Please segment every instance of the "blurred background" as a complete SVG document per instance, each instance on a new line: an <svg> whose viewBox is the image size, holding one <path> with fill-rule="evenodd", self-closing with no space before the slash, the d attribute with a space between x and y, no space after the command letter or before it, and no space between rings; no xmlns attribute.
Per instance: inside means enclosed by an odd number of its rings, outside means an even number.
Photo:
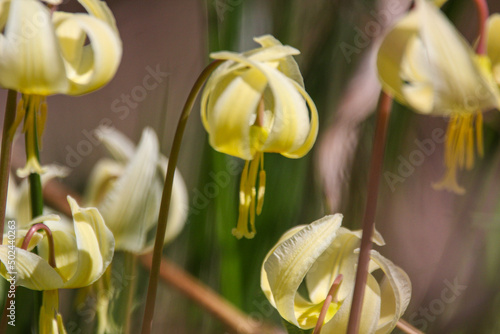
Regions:
<svg viewBox="0 0 500 334"><path fill-rule="evenodd" d="M41 158L44 164L55 163L69 167L72 173L62 182L75 191L82 192L92 167L106 152L93 136L93 131L101 124L112 125L137 142L144 127L151 126L161 139L162 152L168 156L178 117L192 84L209 60L209 52L221 50L242 51L256 47L252 37L270 33L284 43L300 49L302 54L296 57L303 74L307 90L317 105L320 115L320 132L314 149L304 158L293 161L272 153L265 156L267 177L266 202L256 224L257 234L253 240L237 240L230 234L237 221L239 177L228 167L243 161L215 152L207 143L207 135L201 124L198 103L189 121L180 156L179 169L186 182L190 198L188 223L180 236L165 249L166 256L219 293L255 320L280 324L279 315L269 304L260 289L260 269L264 256L286 230L295 225L309 223L329 213L343 212L345 227L360 229L365 203L366 187L374 127L374 111L380 90L374 66L376 51L384 33L410 6L409 0L331 0L206 0L153 0L147 1L109 0L108 4L115 15L124 46L122 63L114 80L100 91L77 98L61 96L49 97L49 113ZM426 333L500 333L500 292L497 287L500 274L500 182L497 171L500 161L499 141L500 119L496 110L485 115L485 157L477 161L474 170L460 174L460 181L468 191L462 196L432 190L431 184L443 176L443 144L432 134L446 131L447 120L418 115L394 103L390 125L377 214L377 226L387 243L379 251L409 273L413 286L412 301L403 318ZM224 326L204 310L168 285L161 284L153 327L159 333L224 333ZM470 42L477 34L476 11L472 0L451 0L442 8ZM20 137L16 143L13 160L15 166L23 165L24 147ZM66 0L60 9L71 11L83 10L74 0ZM138 292L143 296L147 285L147 271L142 269ZM144 78L153 73L157 84L153 89L144 89ZM131 317L139 319L142 315L142 305L140 300ZM491 12L500 12L500 1L490 0ZM230 175L229 182L221 181L221 175Z"/></svg>

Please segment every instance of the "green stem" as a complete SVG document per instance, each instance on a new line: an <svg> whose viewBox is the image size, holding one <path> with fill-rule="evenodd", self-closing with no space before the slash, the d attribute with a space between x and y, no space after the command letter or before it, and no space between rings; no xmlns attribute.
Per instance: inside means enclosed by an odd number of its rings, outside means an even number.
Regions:
<svg viewBox="0 0 500 334"><path fill-rule="evenodd" d="M0 159L0 230L3 235L6 210L7 193L10 173L10 166L13 138L15 131L13 127L15 123L16 113L16 108L17 92L9 89L8 93L5 111L5 115L2 136ZM0 238L0 246L2 243L4 238Z"/></svg>
<svg viewBox="0 0 500 334"><path fill-rule="evenodd" d="M31 173L29 176L30 192L32 219L42 215L43 213L43 199L41 179L40 175L37 173ZM31 120L33 123L33 133L29 135L29 130L27 130L25 135L26 155L27 162L29 158L28 153L29 140L33 140L32 144L37 159L40 163L38 142L37 125L37 113L33 112L34 114ZM34 317L35 321L33 323L34 332L38 334L39 314L40 308L42 304L43 295L42 291L34 291ZM29 111L26 112L25 123L29 118ZM37 248L35 248L33 252L37 253ZM27 106L27 110L32 107L31 106Z"/></svg>
<svg viewBox="0 0 500 334"><path fill-rule="evenodd" d="M152 325L152 321L154 313L156 294L165 233L166 231L174 174L182 141L182 139L186 124L197 96L209 76L223 61L219 60L215 60L206 67L202 72L195 83L187 99L179 119L171 150L161 202L153 254L152 265L147 293L145 311L142 326L142 333L146 334L150 333Z"/></svg>
<svg viewBox="0 0 500 334"><path fill-rule="evenodd" d="M134 298L136 289L136 280L130 280L123 293L123 299L125 302L125 307L120 307L121 313L121 318L124 325L122 333L126 334L131 334L131 315L133 303ZM130 278L137 278L137 256L134 254L129 252L125 252L124 257L124 271L125 277Z"/></svg>
<svg viewBox="0 0 500 334"><path fill-rule="evenodd" d="M359 327L368 272L368 268L370 259L370 253L372 246L372 237L374 232L379 183L383 165L386 137L388 124L392 103L392 99L386 94L382 92L380 96L377 111L377 120L374 143L372 153L368 184L368 192L363 220L363 229L357 270L353 297L347 331L347 334L355 334L359 332Z"/></svg>

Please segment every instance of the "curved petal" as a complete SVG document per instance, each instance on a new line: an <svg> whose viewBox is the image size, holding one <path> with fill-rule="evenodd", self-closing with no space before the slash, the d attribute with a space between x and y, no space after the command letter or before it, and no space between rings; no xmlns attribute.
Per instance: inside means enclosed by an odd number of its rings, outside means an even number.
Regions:
<svg viewBox="0 0 500 334"><path fill-rule="evenodd" d="M252 160L257 148L252 144L250 130L256 114L258 105L261 99L267 83L266 77L260 73L257 69L249 69L239 76L229 76L221 78L219 82L213 82L211 86L207 84L207 88L217 89L210 93L207 89L204 93L204 99L202 102L202 114L206 114L206 129L209 134L209 140L211 145L218 151L247 160ZM222 80L230 80L229 84L220 86ZM224 86L224 90L220 89Z"/></svg>
<svg viewBox="0 0 500 334"><path fill-rule="evenodd" d="M385 37L379 49L377 57L377 65L378 75L384 90L395 98L400 103L406 104L406 100L402 91L404 82L401 76L401 65L405 57L408 44L411 40L418 32L418 18L414 11L409 14L400 20L390 32Z"/></svg>
<svg viewBox="0 0 500 334"><path fill-rule="evenodd" d="M78 0L79 3L86 9L89 14L106 23L115 31L118 33L118 28L117 30L115 19L111 11L107 5L105 1L97 0Z"/></svg>
<svg viewBox="0 0 500 334"><path fill-rule="evenodd" d="M37 255L28 251L22 249L16 248L15 272L17 272L16 279L16 284L20 285L32 290L49 290L61 288L63 285L63 281L57 271L48 264L48 262ZM3 265L1 269L1 273L4 278L8 279L10 276L6 273L5 266L8 265L8 260L9 250L8 245L0 245L0 260Z"/></svg>
<svg viewBox="0 0 500 334"><path fill-rule="evenodd" d="M116 180L123 174L125 167L121 164L109 159L101 159L94 167L87 183L88 185L85 194L85 204L89 206L99 206L104 200L115 184Z"/></svg>
<svg viewBox="0 0 500 334"><path fill-rule="evenodd" d="M104 85L112 79L115 74L120 62L122 54L122 47L120 38L116 31L105 22L94 17L84 14L73 14L61 12L55 12L53 16L54 24L62 53L65 63L66 75L70 83L70 87L66 93L73 95L81 95L97 89ZM91 43L84 46L86 36Z"/></svg>
<svg viewBox="0 0 500 334"><path fill-rule="evenodd" d="M490 16L488 20L487 45L487 54L491 61L492 68L494 77L497 83L500 84L500 14L496 13Z"/></svg>
<svg viewBox="0 0 500 334"><path fill-rule="evenodd" d="M127 137L123 134L114 128L101 126L96 129L96 135L98 138L104 145L113 158L122 164L126 164L133 157L135 150L135 146L133 142Z"/></svg>
<svg viewBox="0 0 500 334"><path fill-rule="evenodd" d="M309 118L309 112L304 100L297 90L293 80L290 79L268 64L254 62L239 54L228 52L220 52L216 54L217 59L229 60L241 63L256 69L266 76L269 87L273 96L274 109L272 107L273 117L268 137L261 149L264 152L274 152L284 154L298 150L301 148L309 135L311 128Z"/></svg>
<svg viewBox="0 0 500 334"><path fill-rule="evenodd" d="M0 40L0 83L3 87L17 90L25 94L48 95L66 91L69 87L66 77L64 65L59 53L59 49L50 17L50 13L47 7L37 0L12 0L4 34Z"/></svg>
<svg viewBox="0 0 500 334"><path fill-rule="evenodd" d="M113 187L107 194L99 208L106 221L107 226L112 230L116 240L116 249L125 250L136 253L141 252L145 244L148 227L152 224L151 220L155 219L160 195L151 189L157 175L158 148L158 141L156 135L150 128L146 128L143 132L137 151L127 166L124 172L115 183Z"/></svg>
<svg viewBox="0 0 500 334"><path fill-rule="evenodd" d="M371 259L379 265L385 275L384 280L382 283L382 299L380 319L377 328L377 334L388 333L396 326L398 320L404 313L410 301L411 295L411 283L407 274L400 268L396 266L389 260L380 255L377 251L373 250L371 252Z"/></svg>
<svg viewBox="0 0 500 334"><path fill-rule="evenodd" d="M275 303L274 298L269 282L266 271L264 266L267 260L276 249L281 243L290 238L308 225L299 225L289 230L282 235L278 241L268 253L265 257L261 267L261 276L260 280L261 284L261 288L269 302L276 308L276 304Z"/></svg>
<svg viewBox="0 0 500 334"><path fill-rule="evenodd" d="M252 58L252 60L265 61L279 60L279 65L278 69L288 77L295 81L302 87L304 87L303 77L302 76L299 68L296 61L292 56L300 54L300 51L294 48L285 45L285 54L277 58L270 57L266 59L261 60ZM259 37L255 37L254 41L260 44L264 48L269 49L278 46L278 47L283 46L281 42L271 35L264 35Z"/></svg>
<svg viewBox="0 0 500 334"><path fill-rule="evenodd" d="M429 63L429 71L432 75L432 82L435 92L435 101L432 113L436 115L447 115L457 111L475 112L497 106L497 91L484 76L477 65L474 52L463 38L438 8L424 0L418 0L416 10L420 25L420 37L428 55Z"/></svg>
<svg viewBox="0 0 500 334"><path fill-rule="evenodd" d="M295 296L300 285L308 271L315 261L328 247L335 237L342 220L342 215L337 214L332 216L327 216L312 223L296 233L292 237L281 243L265 262L264 266L277 309L283 318L293 324L300 327L295 310Z"/></svg>
<svg viewBox="0 0 500 334"><path fill-rule="evenodd" d="M359 246L361 240L359 236L345 228L340 227L335 238L331 244L315 262L309 271L306 277L306 283L311 301L317 303L324 300L334 281L339 274L343 274L343 279L336 296L341 302L353 291L356 272L357 259L359 255L354 252Z"/></svg>
<svg viewBox="0 0 500 334"><path fill-rule="evenodd" d="M106 226L102 217L96 208L80 208L76 202L72 198L68 196L68 201L71 207L74 224L74 228L78 250L78 260L76 269L72 277L64 284L63 288L77 288L89 285L96 281L104 272L110 263L112 259L114 251L114 241L113 234Z"/></svg>
<svg viewBox="0 0 500 334"><path fill-rule="evenodd" d="M375 333L380 315L380 310L381 302L379 285L373 276L369 274L367 278L367 283L363 303L363 307L360 319L359 333L367 334L371 334ZM332 319L324 325L322 332L330 334L345 334L347 331L347 327L351 308L353 291L350 294L342 304L338 311Z"/></svg>

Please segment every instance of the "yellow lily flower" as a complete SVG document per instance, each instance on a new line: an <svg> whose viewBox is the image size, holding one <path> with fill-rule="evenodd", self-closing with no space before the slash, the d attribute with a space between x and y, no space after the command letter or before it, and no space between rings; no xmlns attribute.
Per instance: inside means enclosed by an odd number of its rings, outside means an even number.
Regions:
<svg viewBox="0 0 500 334"><path fill-rule="evenodd" d="M308 225L297 226L285 233L266 256L261 271L261 288L269 301L286 321L302 329L312 329L317 323L322 307L332 285L339 276L343 278L327 311L322 330L323 334L345 333L348 321L354 289L354 285L362 231L351 231L341 226L342 215L337 214L322 218ZM391 332L407 307L411 297L411 283L405 272L373 249L371 253L370 270L368 276L359 333L369 334L374 333L379 334ZM309 294L305 297L297 291L304 280ZM379 283L372 274L378 269L382 270L384 276ZM374 242L379 245L385 244L380 234L375 233Z"/></svg>
<svg viewBox="0 0 500 334"><path fill-rule="evenodd" d="M304 88L303 80L297 64L292 56L301 53L292 47L283 45L272 36L266 35L253 39L262 46L242 54L224 51L210 54L213 59L228 60L214 71L207 83L202 95L201 104L201 113L203 124L209 135L209 142L215 150L246 160L241 179L239 217L237 227L231 232L238 238L252 238L255 234L255 211L260 214L263 203L265 188L265 178L263 152L279 153L288 158L300 158L309 152L315 141L318 129L318 116L316 107ZM259 174L259 186L256 190L257 174Z"/></svg>
<svg viewBox="0 0 500 334"><path fill-rule="evenodd" d="M22 176L35 172L40 174L44 172L37 159L35 145L39 143L43 133L47 110L45 97L54 94L81 95L97 89L109 82L115 74L121 59L122 47L114 17L104 1L96 0L77 0L87 10L88 14L57 11L57 6L61 1L54 0L48 1L50 8L38 0L1 0L0 5L0 39L0 86L22 92L22 98L18 106L18 117L19 123L27 112L24 129L27 134L27 165L19 171Z"/></svg>
<svg viewBox="0 0 500 334"><path fill-rule="evenodd" d="M89 13L68 13L51 9L38 0L5 0L0 3L0 28L3 32L0 36L0 86L15 90L27 95L44 96L56 94L80 95L97 89L107 83L114 76L121 58L122 46L113 15L103 0L77 0ZM49 1L54 6L62 1ZM90 43L85 45L87 37Z"/></svg>
<svg viewBox="0 0 500 334"><path fill-rule="evenodd" d="M40 233L36 233L25 250L20 248L28 230L19 230L16 237L15 258L14 269L9 262L9 252L12 252L13 245L9 244L8 237L4 233L4 243L0 247L0 260L2 264L0 274L7 279L15 276L15 284L34 290L44 290L43 302L40 314L40 333L65 333L61 317L58 311L58 298L57 289L66 288L78 288L90 285L102 275L112 260L114 249L114 239L112 233L106 226L102 217L96 208L80 208L75 200L68 196L68 201L72 211L73 225L60 221L57 215L37 217L30 225L44 221L51 231L54 247L55 267L50 264L49 255L50 251L48 239ZM29 251L38 246L38 255Z"/></svg>
<svg viewBox="0 0 500 334"><path fill-rule="evenodd" d="M379 76L384 90L390 94L399 102L422 114L450 117L447 133L445 160L446 172L443 180L433 186L437 189L445 189L462 195L466 191L459 185L456 178L457 170L473 168L475 145L478 155L483 156L482 112L499 107L499 91L492 74L492 61L498 62L498 58L494 59L483 55L476 55L464 39L437 7L425 0L417 0L414 9L390 31L380 47L377 63ZM492 34L490 40L496 36Z"/></svg>
<svg viewBox="0 0 500 334"><path fill-rule="evenodd" d="M107 225L113 233L116 241L116 249L127 251L137 254L145 253L152 249L155 240L147 235L157 224L159 207L168 163L168 159L159 153L159 147L158 140L153 130L149 128L144 129L139 145L136 149L131 141L116 130L109 128L100 128L95 131L115 160L104 159L99 162L92 172L86 196L87 204L97 207L105 219ZM181 231L187 216L188 199L185 185L180 173L176 170L174 180L173 191L165 240L165 244L175 238Z"/></svg>

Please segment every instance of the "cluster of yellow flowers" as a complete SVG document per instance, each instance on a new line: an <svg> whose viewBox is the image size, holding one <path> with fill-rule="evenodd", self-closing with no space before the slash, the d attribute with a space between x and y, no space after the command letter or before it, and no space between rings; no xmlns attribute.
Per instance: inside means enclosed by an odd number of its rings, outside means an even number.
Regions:
<svg viewBox="0 0 500 334"><path fill-rule="evenodd" d="M137 147L116 130L103 128L97 132L113 159L100 160L92 173L84 201L89 208L81 207L69 196L73 222L52 214L32 218L27 179L19 187L12 181L9 186L6 216L17 220L17 283L30 289L45 291L40 316L40 333L65 333L64 325L58 310L57 289L84 287L96 282L108 268L116 249L141 255L154 247L150 232L155 228L168 161L159 151L158 139L152 129L146 128ZM299 68L293 56L300 53L295 48L283 45L269 34L254 39L261 47L244 53L220 52L210 54L213 59L225 61L210 75L201 98L201 117L212 147L216 150L245 160L240 186L238 223L231 233L238 238L253 238L256 232L255 221L263 206L266 180L264 153L279 153L287 158L300 159L312 149L318 132L318 110L306 91ZM482 112L500 106L500 70L499 15L491 16L488 25L488 36L485 54L476 54L435 5L425 0L417 0L415 6L388 34L380 48L377 65L383 89L401 103L420 113L450 117L446 146L444 179L434 187L464 193L456 180L457 170L473 167L475 151L482 155ZM43 132L47 109L45 97L54 94L80 95L96 90L112 79L120 63L122 46L113 15L105 3L99 0L78 0L88 12L75 14L57 11L58 0L6 0L0 2L0 85L22 94L17 110L17 125L23 118L27 142L27 165L17 172L21 178L34 173L42 174L42 183L66 173L53 166L40 167L37 146ZM286 321L303 329L313 328L320 318L321 311L332 285L338 286L324 318L323 333L345 333L349 317L362 232L341 227L342 216L337 214L288 230L267 255L261 268L261 287L269 301ZM372 250L360 329L361 333L389 333L408 307L411 294L411 283L405 272L376 251ZM164 243L168 242L181 231L187 214L187 192L181 176L176 171L168 227ZM4 244L0 246L1 275L8 279L9 247L4 233ZM50 235L31 231L31 227L42 222L50 229ZM372 241L381 247L385 242L376 231ZM304 281L309 295L303 296L298 289ZM383 280L377 280L372 272L381 269ZM31 241L23 245L28 235ZM38 254L31 252L37 246Z"/></svg>

